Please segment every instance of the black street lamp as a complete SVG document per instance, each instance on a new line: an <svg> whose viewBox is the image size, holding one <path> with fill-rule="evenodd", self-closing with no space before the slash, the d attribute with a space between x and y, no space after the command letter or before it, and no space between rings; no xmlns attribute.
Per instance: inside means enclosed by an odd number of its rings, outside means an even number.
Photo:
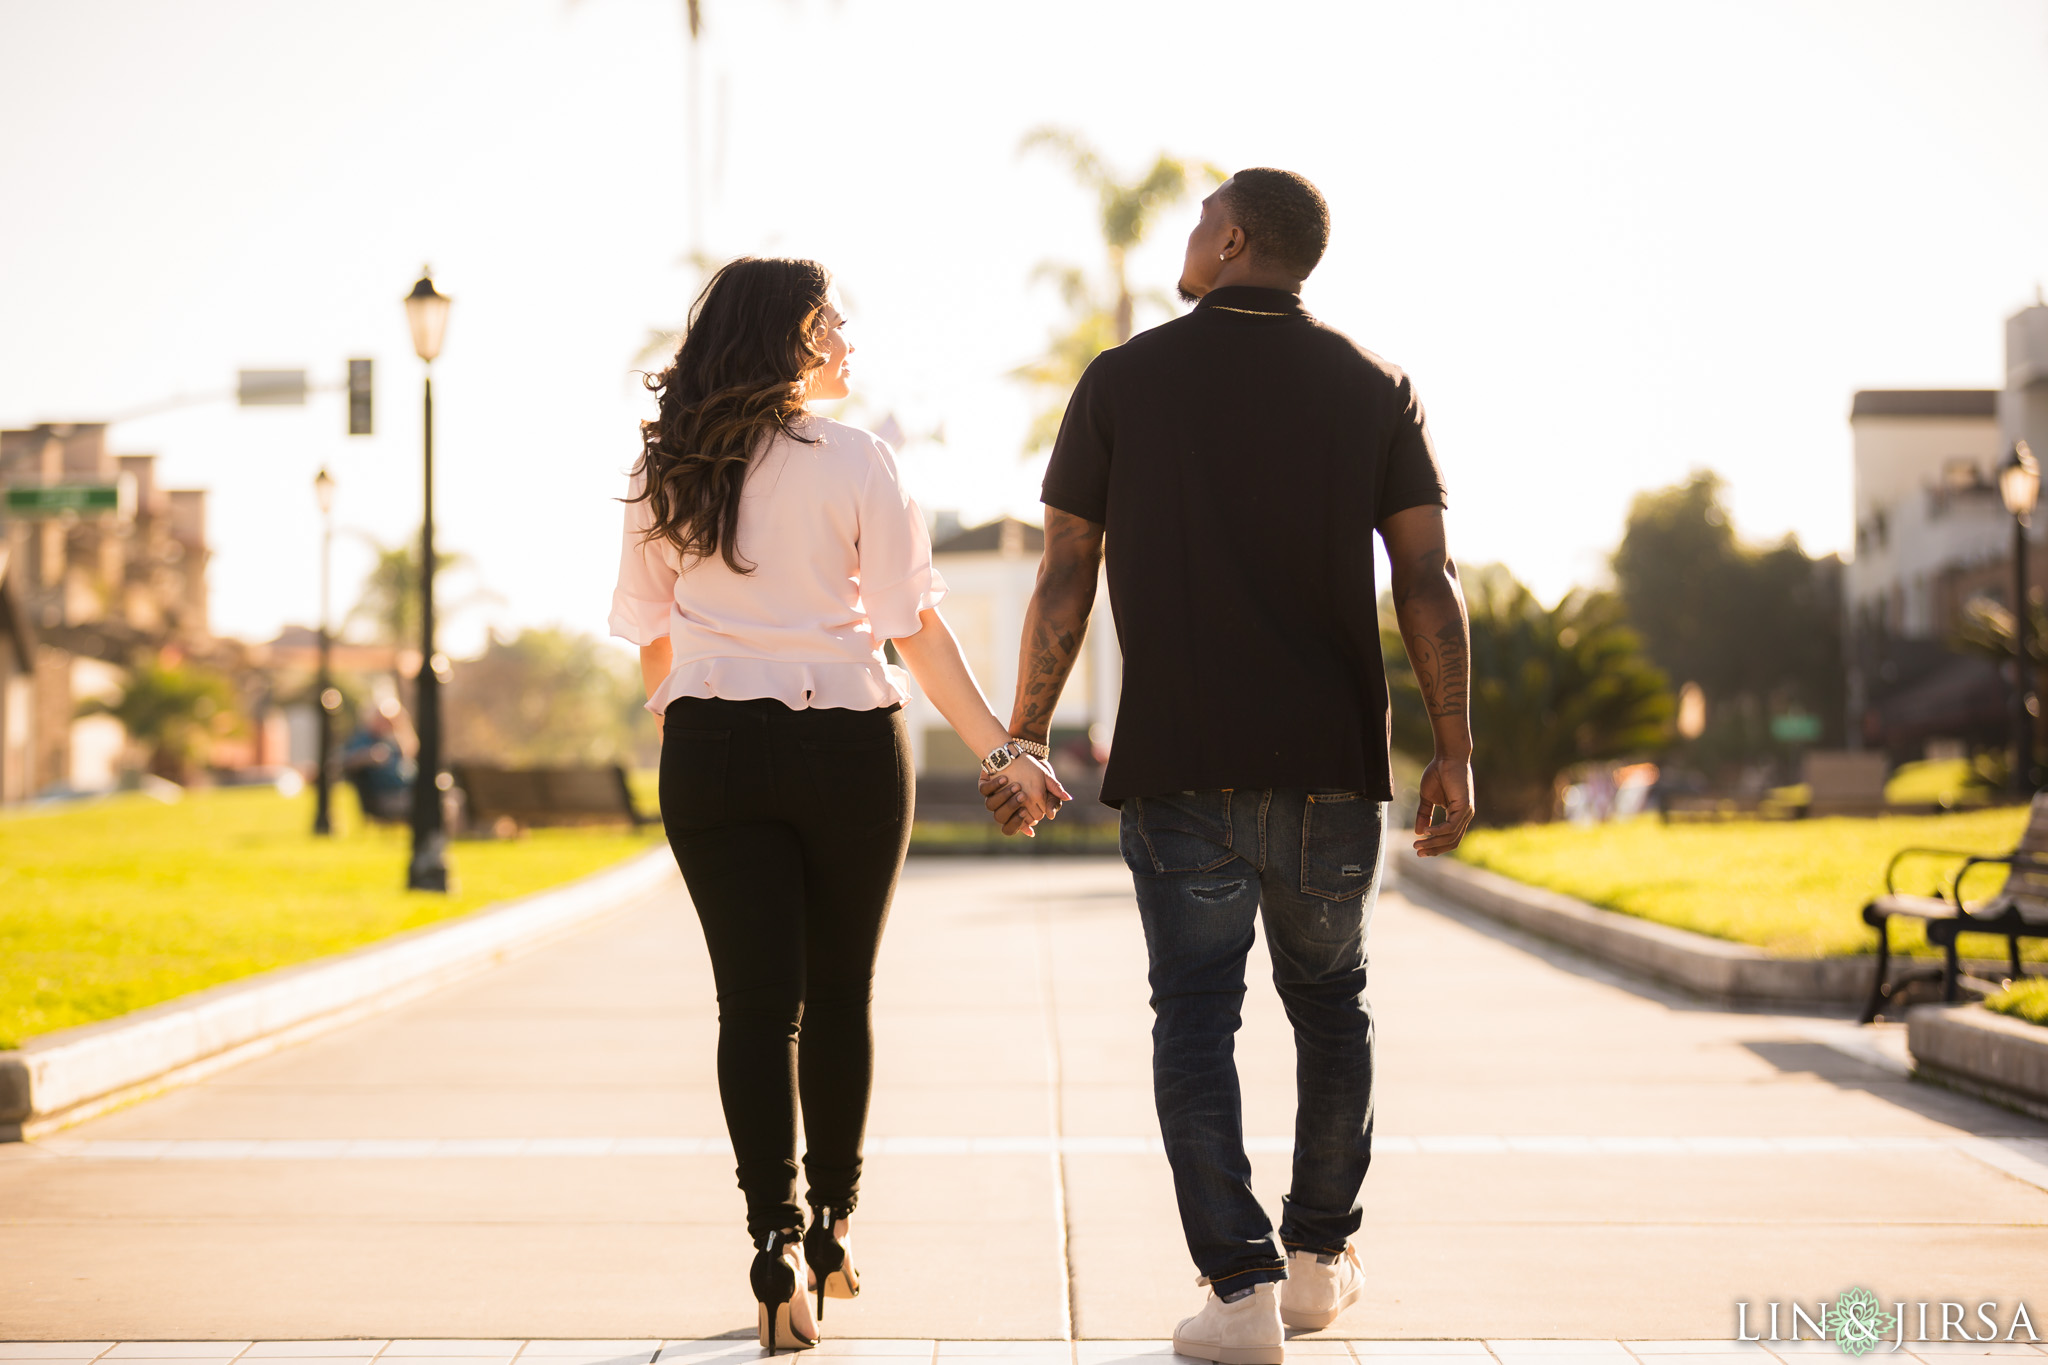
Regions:
<svg viewBox="0 0 2048 1365"><path fill-rule="evenodd" d="M2030 796L2036 788L2034 768L2036 741L2033 693L2034 671L2029 658L2028 547L2027 530L2040 493L2041 471L2026 442L2018 440L1997 473L2003 505L2014 518L2014 599L2016 682L2013 722L2013 758L2010 783L2015 794Z"/></svg>
<svg viewBox="0 0 2048 1365"><path fill-rule="evenodd" d="M424 495L421 546L421 660L416 682L415 716L419 745L412 797L412 851L407 883L409 889L445 892L449 889L442 796L439 672L435 640L434 582L435 564L433 505L433 404L430 369L441 348L451 300L435 288L426 267L404 303L416 353L426 366L423 415Z"/></svg>
<svg viewBox="0 0 2048 1365"><path fill-rule="evenodd" d="M331 835L331 789L333 758L333 719L341 694L332 686L330 609L333 479L324 467L317 473L314 484L322 519L322 530L316 700L319 730L316 784L316 809L313 828L314 835Z"/></svg>

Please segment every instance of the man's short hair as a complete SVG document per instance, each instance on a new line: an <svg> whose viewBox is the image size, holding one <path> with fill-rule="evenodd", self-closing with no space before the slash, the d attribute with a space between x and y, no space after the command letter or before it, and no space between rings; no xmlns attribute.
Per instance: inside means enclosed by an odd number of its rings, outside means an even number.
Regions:
<svg viewBox="0 0 2048 1365"><path fill-rule="evenodd" d="M1299 174L1274 168L1258 167L1236 171L1225 190L1225 205L1232 221L1243 230L1252 254L1300 279L1305 279L1319 262L1328 244L1330 224L1327 202L1311 182Z"/></svg>

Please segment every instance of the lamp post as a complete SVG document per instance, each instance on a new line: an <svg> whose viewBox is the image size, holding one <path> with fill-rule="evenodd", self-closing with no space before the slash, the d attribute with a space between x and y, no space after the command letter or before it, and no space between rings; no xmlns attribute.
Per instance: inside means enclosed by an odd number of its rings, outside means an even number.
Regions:
<svg viewBox="0 0 2048 1365"><path fill-rule="evenodd" d="M2013 718L2013 758L2010 783L2015 794L2029 796L2034 792L2035 720L2031 710L2033 671L2029 656L2029 620L2027 555L2029 522L2040 492L2040 469L2026 442L2018 440L1997 473L2002 502L2014 519L2013 557L2016 682Z"/></svg>
<svg viewBox="0 0 2048 1365"><path fill-rule="evenodd" d="M439 676L436 665L434 593L435 563L433 504L433 404L430 366L440 352L451 300L436 289L425 266L422 275L404 301L415 352L427 367L424 383L423 430L424 495L421 540L421 660L416 682L415 716L419 745L412 799L412 850L407 882L409 889L446 892L448 887L442 802Z"/></svg>
<svg viewBox="0 0 2048 1365"><path fill-rule="evenodd" d="M318 719L318 753L316 783L316 809L312 833L322 836L332 835L331 802L333 715L341 697L331 681L331 642L330 609L333 479L324 466L316 475L314 484L322 521L322 527L316 704Z"/></svg>

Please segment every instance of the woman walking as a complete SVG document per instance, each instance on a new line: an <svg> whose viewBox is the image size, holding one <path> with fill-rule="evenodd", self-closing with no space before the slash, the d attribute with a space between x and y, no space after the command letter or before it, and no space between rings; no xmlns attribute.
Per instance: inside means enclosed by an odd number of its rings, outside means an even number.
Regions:
<svg viewBox="0 0 2048 1365"><path fill-rule="evenodd" d="M812 260L742 258L722 267L699 296L674 363L647 383L660 397L630 482L611 632L639 645L649 707L662 721L660 800L666 832L703 927L719 1001L718 1082L756 1254L750 1275L763 1347L816 1345L825 1298L858 1294L848 1221L856 1206L872 1070L871 985L883 926L907 846L914 793L898 672L883 659L889 640L940 713L985 764L1014 780L1035 820L1068 799L1035 746L1013 739L991 710L936 607L947 589L933 565L921 511L903 489L889 446L868 433L806 411L807 404L848 396L850 347L829 272ZM797 1202L799 1103L805 1132L808 1222Z"/></svg>

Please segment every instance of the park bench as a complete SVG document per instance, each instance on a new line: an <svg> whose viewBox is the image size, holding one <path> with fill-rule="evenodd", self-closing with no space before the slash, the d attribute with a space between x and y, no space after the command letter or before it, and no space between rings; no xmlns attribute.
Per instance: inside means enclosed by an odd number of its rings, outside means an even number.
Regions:
<svg viewBox="0 0 2048 1365"><path fill-rule="evenodd" d="M467 824L473 829L503 833L526 827L582 825L624 821L636 826L652 823L660 817L645 815L636 808L624 768L618 765L508 768L463 763L453 768L454 779L464 795Z"/></svg>
<svg viewBox="0 0 2048 1365"><path fill-rule="evenodd" d="M1885 788L1889 770L1887 756L1880 751L1812 751L1803 756L1802 781L1809 791L1803 814L1809 817L1833 815L1874 815L1886 810Z"/></svg>
<svg viewBox="0 0 2048 1365"><path fill-rule="evenodd" d="M1664 822L1740 819L1799 819L1832 816L1863 816L1937 809L1933 807L1889 804L1885 796L1888 767L1886 756L1878 752L1850 751L1811 751L1804 756L1801 771L1802 798L1782 792L1742 797L1686 792L1671 793L1658 802Z"/></svg>
<svg viewBox="0 0 2048 1365"><path fill-rule="evenodd" d="M1915 981L1941 979L1944 1001L1956 1001L1963 978L1957 939L1966 932L2002 936L2008 940L2010 976L2022 977L2020 938L2048 938L2048 791L2034 797L2026 827L2016 848L2005 854L1990 854L1942 848L1910 847L1896 852L1886 869L1886 892L1863 907L1862 919L1877 931L1878 940L1874 984L1860 1023L1870 1023L1901 988ZM1899 917L1922 920L1929 943L1944 950L1942 966L1909 968L1890 979L1888 922ZM1897 893L1894 880L1897 867L1907 858L1928 856L1962 858L1946 896L1939 889L1926 896ZM1965 906L1960 889L1966 874L1978 865L2004 865L2009 871L1998 893L1975 906Z"/></svg>

